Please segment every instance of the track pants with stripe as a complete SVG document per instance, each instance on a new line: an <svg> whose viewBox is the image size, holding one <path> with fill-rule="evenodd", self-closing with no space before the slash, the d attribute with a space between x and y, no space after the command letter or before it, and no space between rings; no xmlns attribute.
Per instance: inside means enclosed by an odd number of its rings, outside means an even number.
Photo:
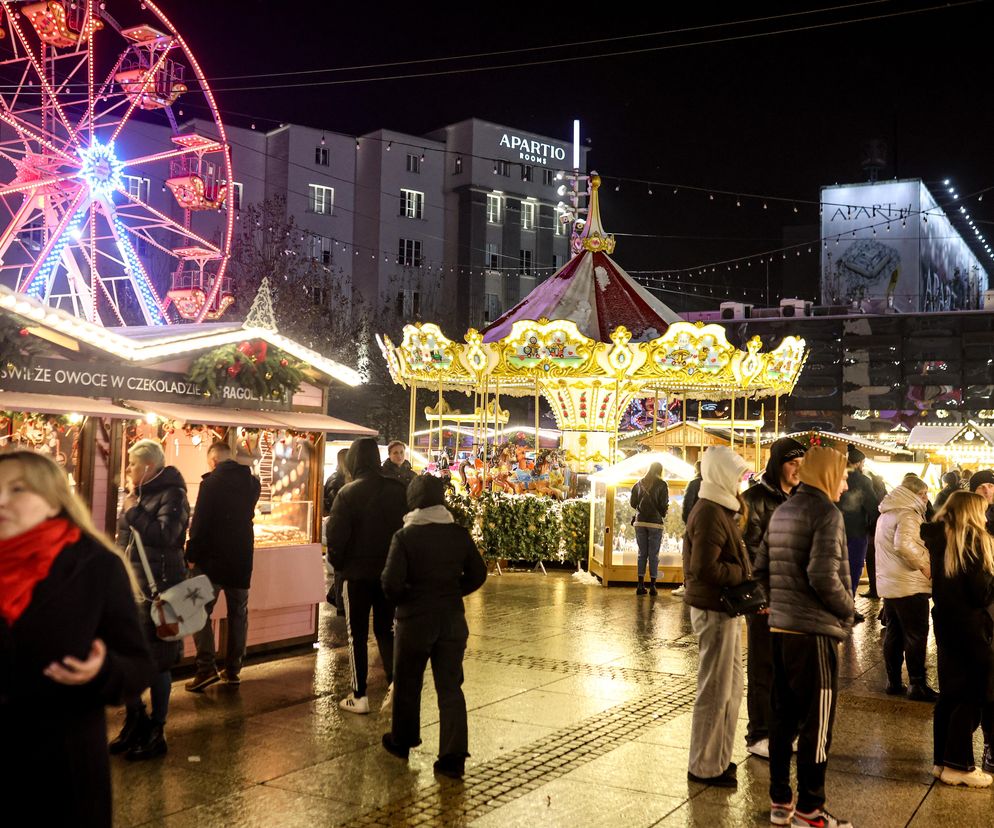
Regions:
<svg viewBox="0 0 994 828"><path fill-rule="evenodd" d="M360 580L350 579L345 581L343 594L348 634L348 642L353 691L356 698L366 695L368 664L367 654L370 610L373 614L373 629L388 683L393 681L394 640L393 636L394 606L386 597L378 580Z"/></svg>
<svg viewBox="0 0 994 828"><path fill-rule="evenodd" d="M791 803L790 766L793 739L798 738L797 765L798 797L796 806L799 811L809 813L823 807L825 802L825 780L836 707L838 676L838 641L830 636L775 632L771 633L773 662L772 719L770 729L770 798L775 803Z"/></svg>

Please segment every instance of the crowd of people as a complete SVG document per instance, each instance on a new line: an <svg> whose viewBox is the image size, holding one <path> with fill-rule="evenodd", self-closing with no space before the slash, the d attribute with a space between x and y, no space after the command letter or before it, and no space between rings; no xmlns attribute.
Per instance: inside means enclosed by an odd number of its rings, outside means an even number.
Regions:
<svg viewBox="0 0 994 828"><path fill-rule="evenodd" d="M196 672L184 689L199 694L218 682L237 689L246 649L254 545L253 520L261 486L248 467L237 462L226 442L210 446L192 517L186 483L177 468L167 465L160 442L140 439L128 449L127 483L114 542L95 528L86 505L73 493L67 473L49 456L23 450L0 452L0 729L8 745L0 760L0 774L9 790L19 791L4 807L11 824L36 824L40 807L51 824L112 825L110 755L121 755L129 761L152 760L167 753L165 733L175 663L180 659L182 640L166 627L159 602L188 577L205 576L213 594L202 596L207 623L194 633ZM326 486L329 553L338 577L329 600L342 600L348 630L352 691L340 704L350 713L368 713L366 646L370 612L389 687L381 709L391 710L392 725L381 740L388 753L406 760L410 749L420 745L420 702L425 668L431 662L440 713L440 742L435 771L459 779L469 755L462 664L468 634L462 598L484 584L487 569L468 531L455 523L445 504L445 482L434 476L416 476L405 459L405 444L393 443L383 464L374 438L362 438L340 456L339 475ZM210 618L222 591L227 605L228 633L221 671ZM119 734L108 743L105 706L124 705L126 714Z"/></svg>
<svg viewBox="0 0 994 828"><path fill-rule="evenodd" d="M745 616L748 642L747 750L770 763L770 823L798 828L851 828L851 823L826 811L825 782L838 696L839 646L864 619L855 609L855 596L865 565L871 578L867 598L882 598L883 656L887 676L886 693L933 705L933 776L945 784L982 788L994 784L994 535L994 470L946 474L934 508L925 481L910 473L888 494L882 481L864 473L864 454L851 445L846 453L824 445L807 448L789 437L773 443L766 471L742 493L748 464L730 448L714 447L704 453L694 502L686 512L684 547L685 600L699 645L699 666L691 735L688 780L720 788L737 786L737 766L731 760L743 683L740 616ZM938 655L938 693L928 683L926 661L930 608ZM973 733L981 727L985 745L980 768L974 762ZM791 758L796 753L796 799L791 784Z"/></svg>

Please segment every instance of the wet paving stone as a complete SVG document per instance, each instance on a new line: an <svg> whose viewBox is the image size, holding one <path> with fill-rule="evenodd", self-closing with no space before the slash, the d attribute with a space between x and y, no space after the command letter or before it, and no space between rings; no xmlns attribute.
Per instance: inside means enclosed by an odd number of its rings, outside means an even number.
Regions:
<svg viewBox="0 0 994 828"><path fill-rule="evenodd" d="M532 826L768 825L768 765L744 751L745 703L741 707L733 761L739 762L739 787L731 793L686 782L686 772L698 650L684 605L664 590L657 599L636 598L630 589L606 589L574 582L567 573L495 575L466 602L470 636L464 668L472 756L462 782L436 777L432 771L439 735L435 693L428 675L422 701L422 744L406 763L386 754L378 743L390 720L382 714L356 716L342 712L336 703L350 689L343 620L322 609L320 648L245 668L240 690L218 686L201 695L186 694L176 682L167 734L171 751L163 760L136 766L113 759L115 825L218 826ZM856 601L867 620L840 649L840 698L828 777L829 806L859 826L994 826L994 793L948 789L931 779L931 707L884 695L878 601ZM370 642L370 697L375 711L386 690L376 644ZM935 658L933 642L928 663L933 681ZM111 731L119 727L119 714L111 714Z"/></svg>

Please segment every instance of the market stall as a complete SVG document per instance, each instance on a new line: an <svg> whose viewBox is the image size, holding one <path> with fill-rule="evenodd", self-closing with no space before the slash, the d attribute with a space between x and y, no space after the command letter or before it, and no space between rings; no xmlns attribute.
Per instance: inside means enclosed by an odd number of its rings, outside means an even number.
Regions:
<svg viewBox="0 0 994 828"><path fill-rule="evenodd" d="M250 466L263 485L255 518L256 550L249 610L249 651L259 651L316 640L318 606L325 594L319 529L325 435L374 435L375 431L326 415L331 383L359 384L359 374L277 333L267 287L263 287L245 323L176 325L167 329L103 328L0 286L0 343L8 343L0 357L0 445L25 445L50 454L67 469L100 528L112 534L123 498L128 448L141 438L156 439L162 444L167 463L178 468L187 484L190 503L194 505L210 444L220 440L232 447L236 460ZM224 638L226 609L222 598L215 613L216 633ZM13 326L16 338L2 337Z"/></svg>

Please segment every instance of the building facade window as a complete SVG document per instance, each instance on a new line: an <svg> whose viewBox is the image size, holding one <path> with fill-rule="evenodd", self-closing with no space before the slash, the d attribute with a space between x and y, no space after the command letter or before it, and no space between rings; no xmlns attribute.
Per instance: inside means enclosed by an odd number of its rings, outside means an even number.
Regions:
<svg viewBox="0 0 994 828"><path fill-rule="evenodd" d="M313 304L316 306L325 306L327 302L327 293L324 287L313 286L310 291Z"/></svg>
<svg viewBox="0 0 994 828"><path fill-rule="evenodd" d="M401 215L408 218L417 219L422 219L424 210L424 193L413 190L401 189Z"/></svg>
<svg viewBox="0 0 994 828"><path fill-rule="evenodd" d="M510 177L510 162L503 160L496 160L494 166L494 173L506 177Z"/></svg>
<svg viewBox="0 0 994 828"><path fill-rule="evenodd" d="M529 182L533 181L533 167L530 165L522 165L521 177L523 182Z"/></svg>
<svg viewBox="0 0 994 828"><path fill-rule="evenodd" d="M148 204L150 196L150 179L141 176L127 175L121 175L122 184L130 196Z"/></svg>
<svg viewBox="0 0 994 828"><path fill-rule="evenodd" d="M536 202L525 200L521 202L521 229L527 231L533 231L535 227L537 208Z"/></svg>
<svg viewBox="0 0 994 828"><path fill-rule="evenodd" d="M315 147L315 164L321 166L329 167L330 159L329 149L325 146Z"/></svg>
<svg viewBox="0 0 994 828"><path fill-rule="evenodd" d="M232 182L231 188L228 195L232 207L237 211L242 210L243 184L240 182Z"/></svg>
<svg viewBox="0 0 994 828"><path fill-rule="evenodd" d="M498 243L491 242L486 245L486 265L489 270L499 270L500 264L500 248Z"/></svg>
<svg viewBox="0 0 994 828"><path fill-rule="evenodd" d="M310 236L310 257L324 265L330 265L332 262L331 250L332 244L332 239L317 235Z"/></svg>
<svg viewBox="0 0 994 828"><path fill-rule="evenodd" d="M309 184L309 212L326 215L331 215L333 211L334 195L334 189L323 185Z"/></svg>
<svg viewBox="0 0 994 828"><path fill-rule="evenodd" d="M543 186L553 186L555 181L555 171L550 169L542 169L543 181Z"/></svg>
<svg viewBox="0 0 994 828"><path fill-rule="evenodd" d="M463 173L463 158L460 156L455 156L454 161L453 174L457 175Z"/></svg>
<svg viewBox="0 0 994 828"><path fill-rule="evenodd" d="M405 289L398 292L396 305L397 315L403 319L408 319L420 316L420 296L418 291L411 289Z"/></svg>
<svg viewBox="0 0 994 828"><path fill-rule="evenodd" d="M400 238L399 242L397 263L403 266L410 267L420 267L422 263L422 242L418 240Z"/></svg>
<svg viewBox="0 0 994 828"><path fill-rule="evenodd" d="M487 196L487 222L493 224L503 224L503 196L498 193L489 193Z"/></svg>
<svg viewBox="0 0 994 828"><path fill-rule="evenodd" d="M498 295L491 293L484 294L484 321L488 323L495 321L501 314L501 301Z"/></svg>
<svg viewBox="0 0 994 828"><path fill-rule="evenodd" d="M530 276L533 272L533 262L532 251L522 249L520 252L521 274Z"/></svg>
<svg viewBox="0 0 994 828"><path fill-rule="evenodd" d="M406 171L410 173L420 173L421 167L420 157L415 154L408 153L406 156Z"/></svg>

